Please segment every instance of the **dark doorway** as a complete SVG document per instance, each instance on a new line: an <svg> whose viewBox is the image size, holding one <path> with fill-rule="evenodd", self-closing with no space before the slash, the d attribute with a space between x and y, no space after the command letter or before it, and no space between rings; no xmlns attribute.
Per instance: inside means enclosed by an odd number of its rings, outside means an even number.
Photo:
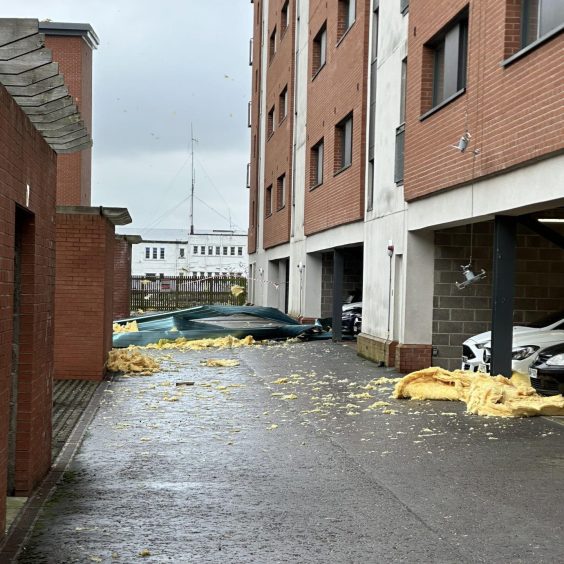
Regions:
<svg viewBox="0 0 564 564"><path fill-rule="evenodd" d="M14 251L13 300L13 327L10 384L8 445L7 496L16 496L16 458L18 411L18 394L20 370L20 351L22 346L21 315L23 302L27 299L34 299L29 297L25 298L22 292L23 272L32 273L34 268L26 268L30 259L32 264L33 251L29 252L29 249L33 249L33 215L16 206L15 218Z"/></svg>

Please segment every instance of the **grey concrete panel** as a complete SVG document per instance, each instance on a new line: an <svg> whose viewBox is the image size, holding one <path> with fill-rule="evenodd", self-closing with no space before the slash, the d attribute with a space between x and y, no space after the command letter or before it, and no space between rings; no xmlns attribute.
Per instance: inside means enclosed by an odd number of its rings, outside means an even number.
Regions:
<svg viewBox="0 0 564 564"><path fill-rule="evenodd" d="M56 75L59 73L59 67L58 63L52 62L42 66L28 70L19 74L3 74L0 69L0 82L5 86L26 86Z"/></svg>
<svg viewBox="0 0 564 564"><path fill-rule="evenodd" d="M47 142L50 142L74 132L86 129L83 121L79 121L79 122L64 126L59 128L55 130L41 130L41 124L37 124L36 126L39 131L42 132L43 136Z"/></svg>
<svg viewBox="0 0 564 564"><path fill-rule="evenodd" d="M72 116L70 115L77 114L78 116L78 111L75 105L73 104L61 109L44 115L29 115L30 120L34 123L51 123L57 121L62 118ZM77 120L80 120L80 115Z"/></svg>
<svg viewBox="0 0 564 564"><path fill-rule="evenodd" d="M47 135L43 135L46 142L52 145L56 145L65 144L88 136L88 131L83 127L80 129L75 130L77 131L70 132L64 135L56 137L48 137Z"/></svg>
<svg viewBox="0 0 564 564"><path fill-rule="evenodd" d="M22 96L29 96L27 97L35 96L59 87L64 86L64 79L63 75L59 74L54 76L27 86L7 86L6 88L11 95L15 97Z"/></svg>
<svg viewBox="0 0 564 564"><path fill-rule="evenodd" d="M45 34L36 34L9 44L0 46L0 61L6 61L37 50L45 46Z"/></svg>
<svg viewBox="0 0 564 564"><path fill-rule="evenodd" d="M24 111L28 116L35 115L41 115L50 113L56 111L60 110L74 103L72 96L67 96L67 97L50 102L47 103L42 106L32 107L26 107Z"/></svg>
<svg viewBox="0 0 564 564"><path fill-rule="evenodd" d="M39 23L37 19L27 18L28 19L20 18L0 18L0 45L3 45L14 42L38 33Z"/></svg>
<svg viewBox="0 0 564 564"><path fill-rule="evenodd" d="M38 123L34 123L34 125L40 132L53 131L58 130L63 127L64 127L81 122L81 117L79 113L74 113L74 114L67 116L60 117L58 120L54 120L51 122ZM31 118L32 117L38 117L36 116L27 116Z"/></svg>
<svg viewBox="0 0 564 564"><path fill-rule="evenodd" d="M46 103L65 97L69 95L68 88L65 86L61 86L33 96L14 96L14 98L20 107L27 107L34 106L32 107L42 106Z"/></svg>
<svg viewBox="0 0 564 564"><path fill-rule="evenodd" d="M52 62L52 52L48 49L45 48L29 53L8 61L0 61L0 74L19 74Z"/></svg>
<svg viewBox="0 0 564 564"><path fill-rule="evenodd" d="M89 141L80 145L75 146L67 149L53 148L57 153L58 154L69 154L81 151L92 147L93 143L91 139Z"/></svg>
<svg viewBox="0 0 564 564"><path fill-rule="evenodd" d="M90 141L89 135L87 134L79 138L65 143L50 143L50 146L56 151L61 150L70 149L74 147L80 146Z"/></svg>

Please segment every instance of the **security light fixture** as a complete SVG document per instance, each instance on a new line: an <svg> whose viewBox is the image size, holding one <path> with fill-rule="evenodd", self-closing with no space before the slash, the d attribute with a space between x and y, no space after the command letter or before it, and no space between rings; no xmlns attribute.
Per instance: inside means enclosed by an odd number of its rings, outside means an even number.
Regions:
<svg viewBox="0 0 564 564"><path fill-rule="evenodd" d="M464 275L465 279L462 283L455 282L456 287L461 290L474 283L486 277L486 272L483 268L478 274L474 274L474 273L471 269L471 263L461 266L463 277Z"/></svg>

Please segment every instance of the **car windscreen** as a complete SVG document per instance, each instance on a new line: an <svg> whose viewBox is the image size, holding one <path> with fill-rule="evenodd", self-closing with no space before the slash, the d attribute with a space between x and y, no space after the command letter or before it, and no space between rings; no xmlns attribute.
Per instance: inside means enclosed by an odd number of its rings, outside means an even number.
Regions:
<svg viewBox="0 0 564 564"><path fill-rule="evenodd" d="M557 322L561 320L564 322L564 310L546 315L533 322L525 324L527 327L538 328L542 328L548 326ZM557 328L564 329L564 323Z"/></svg>

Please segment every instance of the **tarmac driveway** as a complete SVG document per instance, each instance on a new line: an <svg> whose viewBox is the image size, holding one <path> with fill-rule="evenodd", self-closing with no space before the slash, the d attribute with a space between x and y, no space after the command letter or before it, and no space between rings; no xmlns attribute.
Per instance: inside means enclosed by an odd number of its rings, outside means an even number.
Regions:
<svg viewBox="0 0 564 564"><path fill-rule="evenodd" d="M111 383L81 447L56 492L42 512L33 535L19 561L23 563L123 562L304 563L430 562L556 562L564 552L560 531L563 520L564 456L561 425L547 419L493 419L464 414L464 404L444 402L418 402L389 400L392 384L385 382L364 387L371 379L395 375L357 357L351 348L328 341L219 351L186 352L152 351L163 363L163 372L152 376L117 379ZM236 368L201 367L201 359L234 357L242 363ZM176 386L176 382L195 382L194 386Z"/></svg>

